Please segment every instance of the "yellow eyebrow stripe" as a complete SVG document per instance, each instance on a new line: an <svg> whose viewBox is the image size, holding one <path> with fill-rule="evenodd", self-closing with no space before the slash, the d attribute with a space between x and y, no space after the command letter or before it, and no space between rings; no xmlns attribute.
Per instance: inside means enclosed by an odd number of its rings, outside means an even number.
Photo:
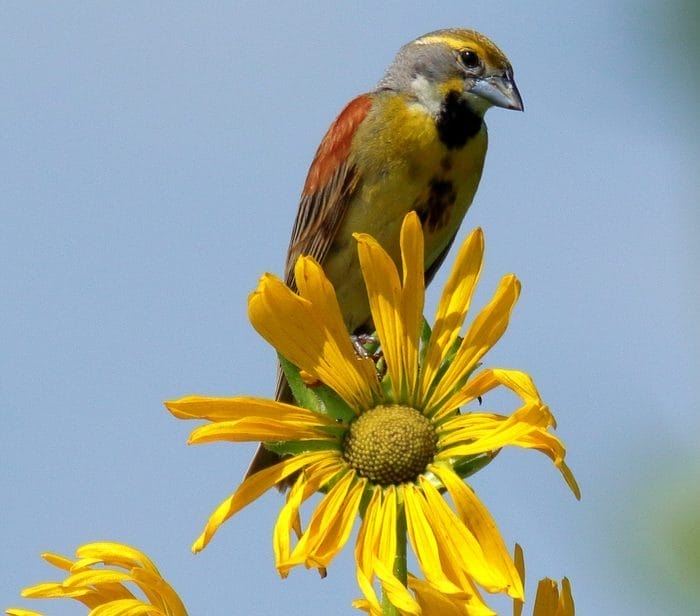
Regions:
<svg viewBox="0 0 700 616"><path fill-rule="evenodd" d="M490 64L495 67L507 67L509 64L504 54L495 44L482 34L472 30L455 30L438 33L428 35L414 41L413 44L420 45L425 45L438 44L445 45L454 50L471 49L475 51Z"/></svg>
<svg viewBox="0 0 700 616"><path fill-rule="evenodd" d="M464 38L445 35L435 35L433 36L424 37L415 41L415 44L421 45L434 44L445 44L454 49L460 49L464 47L466 42Z"/></svg>

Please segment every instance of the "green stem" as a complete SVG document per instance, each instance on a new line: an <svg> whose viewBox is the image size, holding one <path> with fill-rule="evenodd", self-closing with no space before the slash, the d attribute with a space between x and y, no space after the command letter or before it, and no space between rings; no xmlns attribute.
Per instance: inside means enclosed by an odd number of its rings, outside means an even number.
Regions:
<svg viewBox="0 0 700 616"><path fill-rule="evenodd" d="M403 503L400 503L397 508L396 532L397 534L396 553L394 561L393 572L394 576L405 586L407 585L407 533L406 518ZM382 614L385 616L399 616L399 612L390 602L388 597L385 592L382 592Z"/></svg>

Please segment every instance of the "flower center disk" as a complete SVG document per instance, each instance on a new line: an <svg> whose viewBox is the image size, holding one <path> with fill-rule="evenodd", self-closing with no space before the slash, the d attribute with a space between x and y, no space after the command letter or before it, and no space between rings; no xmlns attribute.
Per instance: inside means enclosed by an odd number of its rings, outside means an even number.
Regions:
<svg viewBox="0 0 700 616"><path fill-rule="evenodd" d="M432 460L436 452L437 436L430 421L417 410L404 405L380 405L362 414L352 423L345 442L344 455L349 464L361 475L380 485L399 484L414 481L425 469Z"/></svg>

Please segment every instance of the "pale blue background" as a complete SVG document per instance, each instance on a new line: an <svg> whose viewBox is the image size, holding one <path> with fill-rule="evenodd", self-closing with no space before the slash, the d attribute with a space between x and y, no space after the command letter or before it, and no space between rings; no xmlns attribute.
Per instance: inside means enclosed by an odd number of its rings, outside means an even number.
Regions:
<svg viewBox="0 0 700 616"><path fill-rule="evenodd" d="M281 498L271 493L227 524L204 553L193 558L188 549L210 512L238 483L254 446L184 446L191 425L169 417L160 401L189 393L270 395L274 383L274 354L246 322L246 297L264 270L280 273L299 193L310 160L326 127L348 98L373 86L401 44L432 29L457 25L477 28L495 39L512 61L527 111L522 114L495 109L488 113L491 143L482 185L460 236L477 224L486 232L487 260L477 305L484 303L502 273L516 271L524 289L509 332L486 363L529 370L555 414L585 498L577 504L545 456L521 450L506 451L473 482L509 542L522 542L528 562L528 591L540 576L571 576L579 614L696 614L698 596L699 371L697 53L687 34L698 31L697 12L672 3L592 2L490 2L293 3L3 3L0 9L0 282L2 462L0 472L0 605L23 605L58 615L84 613L74 605L21 602L19 588L55 576L37 555L45 549L68 553L78 544L102 538L131 542L153 557L194 614L351 614L350 599L357 596L349 550L332 566L327 580L300 569L282 583L273 570L270 535ZM444 274L430 291L432 306Z"/></svg>

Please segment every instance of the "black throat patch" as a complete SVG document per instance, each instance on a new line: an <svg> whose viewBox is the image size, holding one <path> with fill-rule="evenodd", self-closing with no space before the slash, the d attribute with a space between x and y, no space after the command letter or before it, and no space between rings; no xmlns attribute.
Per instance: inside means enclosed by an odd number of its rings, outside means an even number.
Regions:
<svg viewBox="0 0 700 616"><path fill-rule="evenodd" d="M448 149L458 149L463 147L469 139L478 133L482 126L483 122L482 118L471 109L466 101L455 91L450 91L442 104L436 123L439 138Z"/></svg>

